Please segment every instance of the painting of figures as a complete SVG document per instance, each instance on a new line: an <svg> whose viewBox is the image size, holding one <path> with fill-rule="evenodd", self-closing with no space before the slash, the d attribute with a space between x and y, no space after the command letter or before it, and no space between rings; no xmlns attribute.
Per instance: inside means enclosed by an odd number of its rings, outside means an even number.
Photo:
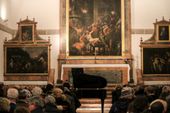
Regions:
<svg viewBox="0 0 170 113"><path fill-rule="evenodd" d="M121 11L123 6L122 5L123 0L69 0L69 6L67 11L69 12L67 16L69 21L68 28L68 40L69 56L92 56L96 55L101 56L122 56L122 43L123 37L122 39L123 34L122 32L123 26L122 28L123 19L124 21L122 11Z"/></svg>
<svg viewBox="0 0 170 113"><path fill-rule="evenodd" d="M26 46L20 47L20 46L18 47L6 47L6 51L5 55L6 55L5 63L6 67L5 72L6 70L6 75L15 74L19 74L17 75L24 74L33 74L46 75L48 72L49 59L48 56L48 47L40 46L34 47L30 46Z"/></svg>
<svg viewBox="0 0 170 113"><path fill-rule="evenodd" d="M168 48L143 48L143 74L162 74L160 75L165 74L170 74L170 48L166 47Z"/></svg>

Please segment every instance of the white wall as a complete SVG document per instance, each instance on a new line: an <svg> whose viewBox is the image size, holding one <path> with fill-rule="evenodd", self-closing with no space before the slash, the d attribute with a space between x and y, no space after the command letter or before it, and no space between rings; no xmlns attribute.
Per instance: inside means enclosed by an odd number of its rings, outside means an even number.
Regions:
<svg viewBox="0 0 170 113"><path fill-rule="evenodd" d="M132 45L132 52L134 60L133 61L133 76L135 84L137 81L136 75L136 71L137 69L141 69L141 48L139 47L140 43L140 39L142 35L143 42L144 41L148 39L153 35L149 34L143 35L139 34L135 34L137 35L132 35L132 43L131 41Z"/></svg>
<svg viewBox="0 0 170 113"><path fill-rule="evenodd" d="M131 12L132 18L131 16L132 20L132 29L137 28L153 28L153 23L155 22L156 18L159 20L161 20L164 15L165 19L169 20L170 18L170 12L169 14L170 6L170 0L131 0Z"/></svg>
<svg viewBox="0 0 170 113"><path fill-rule="evenodd" d="M6 36L7 37L8 37L10 40L12 36L9 34L0 30L0 65L1 63L0 68L0 81L3 81L3 74L4 70L3 72L4 68L4 57L3 44Z"/></svg>
<svg viewBox="0 0 170 113"><path fill-rule="evenodd" d="M38 23L37 29L59 29L59 5L60 0L9 0L10 13L10 17L9 19L10 23L10 27L15 28L17 27L16 22L18 22L20 19L20 17L23 21L24 18L25 20L28 15L29 19L35 18L35 22L36 20Z"/></svg>

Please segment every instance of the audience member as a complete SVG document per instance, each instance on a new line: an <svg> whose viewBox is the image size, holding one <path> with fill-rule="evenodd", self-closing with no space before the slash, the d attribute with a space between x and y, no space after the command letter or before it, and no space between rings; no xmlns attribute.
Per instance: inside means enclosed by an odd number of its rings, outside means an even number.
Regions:
<svg viewBox="0 0 170 113"><path fill-rule="evenodd" d="M43 91L41 87L35 86L37 87L34 87L31 91L33 96L41 96L41 95Z"/></svg>
<svg viewBox="0 0 170 113"><path fill-rule="evenodd" d="M58 109L63 110L63 113L69 113L71 103L66 95L64 94L62 89L60 88L54 88L53 92L56 102Z"/></svg>
<svg viewBox="0 0 170 113"><path fill-rule="evenodd" d="M144 89L149 102L150 103L154 100L156 99L155 91L155 87L153 86L146 86L148 87L144 87L146 88Z"/></svg>
<svg viewBox="0 0 170 113"><path fill-rule="evenodd" d="M76 109L81 106L81 104L75 93L72 91L70 87L71 87L68 81L64 81L66 82L63 82L63 87L64 93L68 99L70 103L70 110L69 108L70 113L76 113Z"/></svg>
<svg viewBox="0 0 170 113"><path fill-rule="evenodd" d="M55 105L56 101L55 98L51 95L47 95L45 98L45 104L44 109L46 113L62 113L62 110L59 110L56 105L56 103Z"/></svg>
<svg viewBox="0 0 170 113"><path fill-rule="evenodd" d="M0 113L11 113L10 110L10 102L7 98L1 97L0 98Z"/></svg>
<svg viewBox="0 0 170 113"><path fill-rule="evenodd" d="M153 101L150 105L150 109L152 113L166 113L167 109L167 102L161 99L157 99Z"/></svg>
<svg viewBox="0 0 170 113"><path fill-rule="evenodd" d="M170 86L163 86L162 89L161 93L159 98L163 99L164 101L169 94L170 96Z"/></svg>
<svg viewBox="0 0 170 113"><path fill-rule="evenodd" d="M22 107L17 107L14 111L14 113L31 113L27 107L20 106Z"/></svg>
<svg viewBox="0 0 170 113"><path fill-rule="evenodd" d="M0 97L4 97L4 83L2 82L0 82Z"/></svg>
<svg viewBox="0 0 170 113"><path fill-rule="evenodd" d="M112 104L120 98L121 94L122 86L119 85L117 86L116 87L112 92Z"/></svg>
<svg viewBox="0 0 170 113"><path fill-rule="evenodd" d="M16 107L22 107L20 106L27 107L28 109L29 104L27 100L29 98L32 96L31 92L27 89L20 89L19 92L18 100L16 102Z"/></svg>
<svg viewBox="0 0 170 113"><path fill-rule="evenodd" d="M128 111L126 112L131 113L141 113L145 110L148 109L149 106L149 102L146 96L144 95L140 95L136 96L134 100L129 104Z"/></svg>
<svg viewBox="0 0 170 113"><path fill-rule="evenodd" d="M71 87L70 83L67 81L63 83L64 93L68 94L74 97L75 101L76 102L77 102L76 108L77 106L77 108L81 106L79 101L75 93L75 92Z"/></svg>
<svg viewBox="0 0 170 113"><path fill-rule="evenodd" d="M145 95L144 86L143 85L139 85L135 87L135 94L134 92L135 96L141 95Z"/></svg>
<svg viewBox="0 0 170 113"><path fill-rule="evenodd" d="M109 112L110 113L126 113L130 102L132 101L134 94L133 89L130 87L126 86L122 88L120 98L112 104L111 108Z"/></svg>
<svg viewBox="0 0 170 113"><path fill-rule="evenodd" d="M42 99L43 98L41 98L37 96L32 96L34 97L31 97L28 99L29 103L29 109L31 112L32 113L45 113L43 111L44 103Z"/></svg>
<svg viewBox="0 0 170 113"><path fill-rule="evenodd" d="M54 87L52 83L48 83L45 87L43 91L44 94L47 95L52 94L53 89Z"/></svg>
<svg viewBox="0 0 170 113"><path fill-rule="evenodd" d="M170 113L170 96L169 94L166 98L167 106L167 112L165 113Z"/></svg>
<svg viewBox="0 0 170 113"><path fill-rule="evenodd" d="M18 98L19 93L18 90L19 89L13 88L9 88L7 91L7 97L10 101L10 113L14 113L14 111L16 107L16 102Z"/></svg>

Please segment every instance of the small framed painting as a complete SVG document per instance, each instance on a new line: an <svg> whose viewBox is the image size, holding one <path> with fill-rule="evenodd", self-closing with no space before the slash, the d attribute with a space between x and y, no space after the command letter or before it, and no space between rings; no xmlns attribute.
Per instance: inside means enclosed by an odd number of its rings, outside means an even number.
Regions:
<svg viewBox="0 0 170 113"><path fill-rule="evenodd" d="M157 37L157 41L160 42L170 42L170 30L169 25L159 24L161 25L157 25L157 30L156 28L157 33L156 31Z"/></svg>
<svg viewBox="0 0 170 113"><path fill-rule="evenodd" d="M21 25L20 28L21 32L20 33L20 37L21 41L33 41L34 39L34 27L31 23L30 25L28 24L24 25Z"/></svg>

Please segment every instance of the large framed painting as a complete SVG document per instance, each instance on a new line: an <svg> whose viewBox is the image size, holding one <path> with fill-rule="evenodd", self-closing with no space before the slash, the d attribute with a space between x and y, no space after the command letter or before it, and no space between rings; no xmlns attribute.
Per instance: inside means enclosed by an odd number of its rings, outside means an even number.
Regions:
<svg viewBox="0 0 170 113"><path fill-rule="evenodd" d="M68 56L92 56L96 55L101 56L122 56L124 44L124 31L125 27L124 25L125 21L124 16L125 18L124 11L124 0L66 0L66 31L68 35L67 36L67 50Z"/></svg>
<svg viewBox="0 0 170 113"><path fill-rule="evenodd" d="M25 75L23 76L30 75L48 75L49 71L49 46L41 45L36 46L30 45L18 45L16 46L8 45L4 47L5 51L5 75Z"/></svg>
<svg viewBox="0 0 170 113"><path fill-rule="evenodd" d="M170 46L166 46L164 47L148 47L150 48L146 47L142 48L142 65L143 75L161 75L161 76L165 75L165 76L170 74Z"/></svg>

